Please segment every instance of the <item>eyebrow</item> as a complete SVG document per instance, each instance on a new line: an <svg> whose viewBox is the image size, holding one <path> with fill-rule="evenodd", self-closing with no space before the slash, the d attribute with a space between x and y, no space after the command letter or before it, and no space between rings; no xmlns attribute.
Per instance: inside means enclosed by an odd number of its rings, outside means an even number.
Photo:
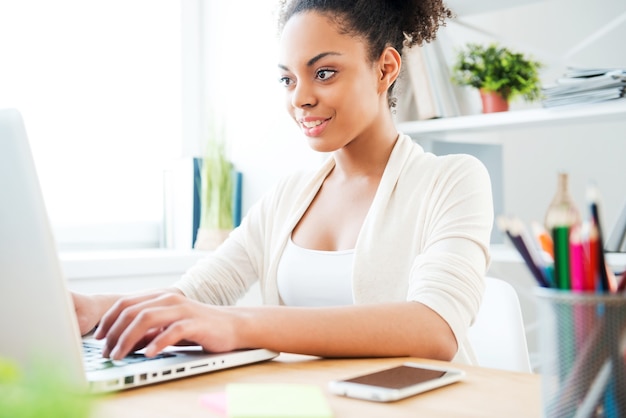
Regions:
<svg viewBox="0 0 626 418"><path fill-rule="evenodd" d="M327 56L335 55L338 56L342 55L341 53L337 52L330 51L328 52L323 52L315 56L306 62L307 67L311 67L312 66L318 61L323 58ZM286 65L278 64L278 67L286 71L289 71L289 69Z"/></svg>

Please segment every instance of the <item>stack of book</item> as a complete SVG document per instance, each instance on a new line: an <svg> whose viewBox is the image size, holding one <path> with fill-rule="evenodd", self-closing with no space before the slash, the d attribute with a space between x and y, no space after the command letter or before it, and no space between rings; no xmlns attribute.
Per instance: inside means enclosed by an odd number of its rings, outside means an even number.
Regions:
<svg viewBox="0 0 626 418"><path fill-rule="evenodd" d="M544 96L541 104L545 107L550 107L574 104L588 104L621 98L626 96L626 69L606 68L570 68L561 78L557 79L553 85L543 87L542 91Z"/></svg>
<svg viewBox="0 0 626 418"><path fill-rule="evenodd" d="M462 94L457 86L452 85L449 68L440 38L420 46L416 46L404 51L406 78L402 99L399 107L409 109L410 114L404 117L408 120L424 120L460 116L462 112L461 107Z"/></svg>

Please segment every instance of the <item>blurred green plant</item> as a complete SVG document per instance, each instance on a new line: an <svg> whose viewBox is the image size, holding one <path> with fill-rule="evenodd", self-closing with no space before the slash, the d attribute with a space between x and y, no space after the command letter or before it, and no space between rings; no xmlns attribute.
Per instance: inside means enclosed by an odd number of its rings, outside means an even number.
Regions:
<svg viewBox="0 0 626 418"><path fill-rule="evenodd" d="M9 360L0 358L0 418L85 418L89 416L91 411L93 396L70 386L63 377L61 370L46 366L38 367L30 374L22 373L17 364Z"/></svg>
<svg viewBox="0 0 626 418"><path fill-rule="evenodd" d="M202 161L201 176L201 186L200 201L201 207L200 228L219 230L233 230L233 189L234 185L233 172L234 167L227 157L225 143L215 137L208 141L205 156Z"/></svg>
<svg viewBox="0 0 626 418"><path fill-rule="evenodd" d="M475 43L468 43L465 47L457 52L456 60L452 68L452 81L458 85L465 86L471 86L489 92L497 92L508 102L519 96L531 102L541 98L541 83L539 77L539 70L543 68L543 64L495 43L485 46Z"/></svg>

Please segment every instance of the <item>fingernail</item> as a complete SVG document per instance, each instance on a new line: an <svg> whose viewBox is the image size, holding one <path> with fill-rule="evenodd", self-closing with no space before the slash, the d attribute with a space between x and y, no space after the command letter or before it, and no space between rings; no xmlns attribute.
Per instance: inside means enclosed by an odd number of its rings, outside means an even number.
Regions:
<svg viewBox="0 0 626 418"><path fill-rule="evenodd" d="M154 346L150 344L145 348L145 352L144 352L146 357L153 357L156 355L155 348Z"/></svg>
<svg viewBox="0 0 626 418"><path fill-rule="evenodd" d="M119 348L117 347L115 347L111 352L109 357L113 359L117 359L119 351Z"/></svg>

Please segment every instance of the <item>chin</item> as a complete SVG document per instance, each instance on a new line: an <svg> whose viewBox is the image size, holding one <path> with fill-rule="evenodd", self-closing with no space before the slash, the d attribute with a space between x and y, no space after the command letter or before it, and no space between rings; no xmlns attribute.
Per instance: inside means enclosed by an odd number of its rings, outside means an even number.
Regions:
<svg viewBox="0 0 626 418"><path fill-rule="evenodd" d="M309 147L313 150L317 152L324 153L331 153L340 149L336 145L324 140L320 138L315 138L307 137L308 141Z"/></svg>

